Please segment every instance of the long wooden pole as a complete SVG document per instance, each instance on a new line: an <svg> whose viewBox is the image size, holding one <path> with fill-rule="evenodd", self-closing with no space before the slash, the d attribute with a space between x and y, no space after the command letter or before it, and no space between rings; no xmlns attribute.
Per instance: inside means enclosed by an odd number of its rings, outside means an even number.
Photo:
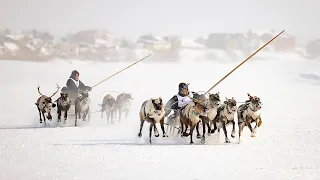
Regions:
<svg viewBox="0 0 320 180"><path fill-rule="evenodd" d="M144 60L153 54L149 54L149 55L134 63L121 70L114 74L106 78L95 85L91 87L93 88L105 81L109 79L117 74L118 74L126 69L127 69L136 64Z"/></svg>
<svg viewBox="0 0 320 180"><path fill-rule="evenodd" d="M242 65L257 53L270 43L284 32L286 30L283 30L283 31L279 33L279 34L274 37L269 41L257 50L250 56L241 63L226 75L214 85L208 90L204 93L204 95L208 94L210 91L220 83L228 76L232 73L238 68Z"/></svg>

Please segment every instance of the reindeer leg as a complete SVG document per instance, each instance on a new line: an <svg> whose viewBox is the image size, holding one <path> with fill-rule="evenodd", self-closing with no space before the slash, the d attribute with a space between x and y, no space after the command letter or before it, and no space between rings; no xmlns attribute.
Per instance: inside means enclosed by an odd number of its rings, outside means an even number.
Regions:
<svg viewBox="0 0 320 180"><path fill-rule="evenodd" d="M189 132L190 136L190 144L194 144L193 139L193 132L196 125L192 124L190 127L190 134Z"/></svg>
<svg viewBox="0 0 320 180"><path fill-rule="evenodd" d="M163 136L164 137L168 137L168 136L165 131L164 124L164 116L160 121L160 125L162 130Z"/></svg>
<svg viewBox="0 0 320 180"><path fill-rule="evenodd" d="M83 121L86 121L87 116L90 112L89 111L89 107L83 114Z"/></svg>
<svg viewBox="0 0 320 180"><path fill-rule="evenodd" d="M114 110L112 110L111 113L111 124L114 124L114 119L113 121L114 117Z"/></svg>
<svg viewBox="0 0 320 180"><path fill-rule="evenodd" d="M183 139L184 135L184 124L182 120L180 120L181 128L181 136Z"/></svg>
<svg viewBox="0 0 320 180"><path fill-rule="evenodd" d="M150 145L152 143L151 139L152 131L153 123L150 123L149 132L149 139Z"/></svg>
<svg viewBox="0 0 320 180"><path fill-rule="evenodd" d="M230 143L230 140L229 140L227 135L226 124L225 120L223 120L221 121L223 129L225 136L225 143Z"/></svg>
<svg viewBox="0 0 320 180"><path fill-rule="evenodd" d="M37 107L39 114L40 119L40 123L42 123L41 111L39 107Z"/></svg>
<svg viewBox="0 0 320 180"><path fill-rule="evenodd" d="M199 140L201 137L199 130L199 123L200 123L199 121L196 125L197 137Z"/></svg>
<svg viewBox="0 0 320 180"><path fill-rule="evenodd" d="M153 123L155 137L159 137L159 133L155 123L155 120L152 120L152 125Z"/></svg>
<svg viewBox="0 0 320 180"><path fill-rule="evenodd" d="M210 122L211 122L208 118L208 123L205 124L207 124L208 132L208 136L211 136L211 131Z"/></svg>
<svg viewBox="0 0 320 180"><path fill-rule="evenodd" d="M75 108L75 126L77 126L78 112L76 105Z"/></svg>
<svg viewBox="0 0 320 180"><path fill-rule="evenodd" d="M110 124L110 112L106 112L107 118L107 123Z"/></svg>
<svg viewBox="0 0 320 180"><path fill-rule="evenodd" d="M188 135L189 137L190 133L187 133L188 125L186 122L184 125L185 130L184 128L183 136L187 137Z"/></svg>
<svg viewBox="0 0 320 180"><path fill-rule="evenodd" d="M61 122L61 107L58 107L57 110L58 118L58 122Z"/></svg>
<svg viewBox="0 0 320 180"><path fill-rule="evenodd" d="M245 123L244 122L240 122L239 124L238 122L239 132L239 142L238 142L239 144L241 142L241 138L240 140L242 132L245 125Z"/></svg>
<svg viewBox="0 0 320 180"><path fill-rule="evenodd" d="M66 109L64 113L64 124L66 124L66 122L68 115L67 116L68 112L68 109Z"/></svg>
<svg viewBox="0 0 320 180"><path fill-rule="evenodd" d="M262 120L258 117L256 120L256 122L255 126L253 130L253 131L255 135L258 127L259 127L259 123L261 123L260 121ZM261 125L262 124L260 124L260 125Z"/></svg>
<svg viewBox="0 0 320 180"><path fill-rule="evenodd" d="M120 124L121 118L121 113L119 109L119 116L118 121Z"/></svg>
<svg viewBox="0 0 320 180"><path fill-rule="evenodd" d="M246 123L251 132L251 137L256 137L254 131L253 133L253 129L251 125L251 120L248 116L248 118L246 118Z"/></svg>
<svg viewBox="0 0 320 180"><path fill-rule="evenodd" d="M46 127L46 118L43 111L42 112L43 120L45 124Z"/></svg>
<svg viewBox="0 0 320 180"><path fill-rule="evenodd" d="M206 124L203 120L202 122L203 134L201 139L201 143L204 144L205 142L205 136L206 132L205 128ZM210 130L209 128L208 131Z"/></svg>
<svg viewBox="0 0 320 180"><path fill-rule="evenodd" d="M139 138L143 137L142 136L142 130L145 120L141 119L140 122L141 120L140 125L140 129L138 135Z"/></svg>
<svg viewBox="0 0 320 180"><path fill-rule="evenodd" d="M211 130L211 134L214 134L217 129L217 120L215 117L212 122L212 123L214 126L213 130L212 128Z"/></svg>
<svg viewBox="0 0 320 180"><path fill-rule="evenodd" d="M231 122L233 126L232 132L231 135L232 138L235 138L235 121L233 119Z"/></svg>
<svg viewBox="0 0 320 180"><path fill-rule="evenodd" d="M104 111L102 109L101 112L101 118L103 118Z"/></svg>

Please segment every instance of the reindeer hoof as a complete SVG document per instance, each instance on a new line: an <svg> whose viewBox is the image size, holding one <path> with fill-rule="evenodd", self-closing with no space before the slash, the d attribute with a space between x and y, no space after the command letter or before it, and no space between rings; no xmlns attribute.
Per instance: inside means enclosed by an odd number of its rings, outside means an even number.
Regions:
<svg viewBox="0 0 320 180"><path fill-rule="evenodd" d="M167 134L163 134L163 137L168 137L168 135Z"/></svg>
<svg viewBox="0 0 320 180"><path fill-rule="evenodd" d="M184 137L188 137L189 135L190 134L185 132L182 134Z"/></svg>
<svg viewBox="0 0 320 180"><path fill-rule="evenodd" d="M255 138L257 136L254 134L250 136L253 137Z"/></svg>
<svg viewBox="0 0 320 180"><path fill-rule="evenodd" d="M213 129L209 132L212 134L214 134L216 129Z"/></svg>
<svg viewBox="0 0 320 180"><path fill-rule="evenodd" d="M199 134L197 134L197 139L200 139L201 137L201 135Z"/></svg>
<svg viewBox="0 0 320 180"><path fill-rule="evenodd" d="M138 137L141 138L142 137L142 133L138 133Z"/></svg>
<svg viewBox="0 0 320 180"><path fill-rule="evenodd" d="M194 142L190 142L190 145L194 144Z"/></svg>
<svg viewBox="0 0 320 180"><path fill-rule="evenodd" d="M225 140L225 143L231 143L230 140L226 139L228 140Z"/></svg>
<svg viewBox="0 0 320 180"><path fill-rule="evenodd" d="M232 133L231 136L233 138L235 138L235 133Z"/></svg>
<svg viewBox="0 0 320 180"><path fill-rule="evenodd" d="M211 132L208 132L207 135L210 136L211 136Z"/></svg>
<svg viewBox="0 0 320 180"><path fill-rule="evenodd" d="M256 133L256 129L253 129L253 133L255 134Z"/></svg>
<svg viewBox="0 0 320 180"><path fill-rule="evenodd" d="M201 144L205 144L205 139L206 138L202 137L201 142Z"/></svg>
<svg viewBox="0 0 320 180"><path fill-rule="evenodd" d="M159 137L159 134L155 134L155 137Z"/></svg>

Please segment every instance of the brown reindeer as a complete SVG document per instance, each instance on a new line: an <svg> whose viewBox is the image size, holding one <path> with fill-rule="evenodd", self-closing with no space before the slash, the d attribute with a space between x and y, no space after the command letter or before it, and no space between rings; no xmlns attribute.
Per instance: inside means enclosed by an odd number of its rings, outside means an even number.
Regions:
<svg viewBox="0 0 320 180"><path fill-rule="evenodd" d="M40 96L35 104L36 105L39 112L40 122L41 124L42 122L41 114L42 114L44 122L46 123L45 113L47 113L47 119L51 121L52 120L51 109L57 106L52 102L52 97L58 92L60 88L58 84L57 85L57 89L55 93L54 93L50 96L43 95L40 91L40 87L39 84L37 88Z"/></svg>
<svg viewBox="0 0 320 180"><path fill-rule="evenodd" d="M230 141L228 138L227 131L226 127L231 124L232 124L233 128L232 130L231 137L234 138L235 136L235 125L234 116L236 112L237 108L237 103L233 96L231 99L226 98L226 100L217 110L217 114L213 122L214 126L213 133L218 129L218 133L220 133L220 130L222 126L225 136L225 143L230 143Z"/></svg>
<svg viewBox="0 0 320 180"><path fill-rule="evenodd" d="M206 110L206 108L202 100L194 99L190 102L184 108L181 112L180 122L181 124L181 137L185 136L186 137L190 135L190 144L193 144L193 132L197 124L200 122L204 115ZM190 132L188 133L186 132L189 126L190 126Z"/></svg>
<svg viewBox="0 0 320 180"><path fill-rule="evenodd" d="M122 92L124 93L119 94L116 99L116 110L114 111L118 111L119 115L119 117L118 121L120 122L121 118L121 114L124 113L125 113L125 119L129 118L128 117L129 111L131 106L131 102L133 99L131 94L126 93Z"/></svg>
<svg viewBox="0 0 320 180"><path fill-rule="evenodd" d="M66 87L63 87L61 91L60 96L55 102L57 103L57 110L58 118L58 122L61 122L61 112L64 111L64 124L66 124L67 117L68 117L67 115L69 110L71 106L71 101L68 95Z"/></svg>
<svg viewBox="0 0 320 180"><path fill-rule="evenodd" d="M156 128L156 123L160 123L161 128L163 133L163 137L167 137L169 136L165 133L164 124L164 113L165 113L164 109L164 105L160 96L159 98L147 100L142 103L141 108L139 113L140 119L140 129L138 135L139 138L143 137L142 136L142 129L145 121L148 121L146 122L150 123L149 132L149 142L152 143L151 138L152 132L152 128L154 128L154 131L155 137L159 137L159 133L157 127Z"/></svg>
<svg viewBox="0 0 320 180"><path fill-rule="evenodd" d="M258 97L256 96L252 97L248 92L249 101L248 99L245 104L240 105L237 111L238 116L239 136L239 143L241 142L240 139L243 128L247 125L251 132L251 137L257 137L255 136L256 132L256 129L261 126L262 122L261 115L261 109L262 103ZM252 123L255 122L256 124L254 128L252 128L251 123Z"/></svg>
<svg viewBox="0 0 320 180"><path fill-rule="evenodd" d="M80 96L76 98L75 103L75 126L77 126L77 121L78 117L80 120L81 116L81 112L82 114L82 120L85 122L88 114L88 121L90 121L90 107L91 99L90 101L88 90L83 90L85 91L79 90Z"/></svg>
<svg viewBox="0 0 320 180"><path fill-rule="evenodd" d="M211 128L214 123L214 120L217 114L217 111L220 104L220 99L219 92L218 92L214 94L209 94L209 98L206 98L204 101L207 111L206 112L206 116L203 116L202 119L202 131L203 129L202 139L199 132L199 122L196 127L197 129L197 138L201 138L201 143L204 144L205 142L206 126L207 124L208 132L209 137L213 132L213 129Z"/></svg>
<svg viewBox="0 0 320 180"><path fill-rule="evenodd" d="M103 113L105 112L107 116L107 121L109 125L110 123L110 117L111 119L111 123L114 124L114 123L113 119L115 110L116 102L114 97L109 94L107 94L103 99L102 104L99 104L100 107L101 105L101 118L103 118Z"/></svg>

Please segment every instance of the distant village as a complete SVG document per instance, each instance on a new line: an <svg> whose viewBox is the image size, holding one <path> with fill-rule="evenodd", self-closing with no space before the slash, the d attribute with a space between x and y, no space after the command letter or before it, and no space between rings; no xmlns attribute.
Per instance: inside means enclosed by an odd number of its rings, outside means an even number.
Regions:
<svg viewBox="0 0 320 180"><path fill-rule="evenodd" d="M245 56L248 56L275 36L278 32L268 31L258 32L251 30L241 33L211 33L204 37L199 36L195 39L185 37L173 36L162 37L149 34L141 35L135 42L115 37L106 30L84 30L73 34L69 34L62 38L57 38L46 32L42 32L35 30L31 30L20 32L12 32L10 29L0 30L0 60L42 61L48 61L56 59L92 61L135 61L140 58L151 53L160 61L163 60L176 61L181 59L186 52L204 52L207 60L216 58L218 52L224 52L229 54L235 54L240 53ZM296 37L290 35L285 32L263 50L265 52L270 52L295 53L303 57L311 59L320 57L320 40L315 40L304 46L298 46Z"/></svg>

